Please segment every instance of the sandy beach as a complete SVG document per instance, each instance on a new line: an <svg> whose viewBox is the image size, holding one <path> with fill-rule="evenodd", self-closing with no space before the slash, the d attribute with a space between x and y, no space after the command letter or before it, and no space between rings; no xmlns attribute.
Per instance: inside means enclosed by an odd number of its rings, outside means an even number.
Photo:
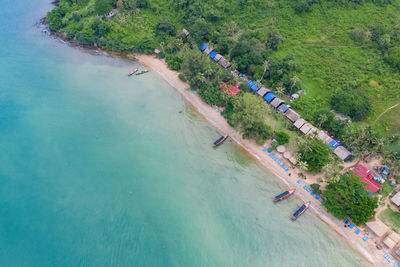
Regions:
<svg viewBox="0 0 400 267"><path fill-rule="evenodd" d="M239 133L229 125L224 118L209 105L203 102L198 95L189 90L189 84L181 81L178 77L177 71L170 70L165 62L152 55L130 54L130 58L136 57L143 65L149 68L160 76L180 93L202 116L219 130L221 134L226 133L239 145L247 151L261 166L281 179L290 188L296 188L296 196L302 201L311 201L311 210L322 220L344 237L351 247L357 251L368 261L377 266L393 266L393 263L389 263L383 258L384 250L378 250L374 241L371 237L366 241L362 241L362 235L356 235L353 229L345 228L343 222L335 218L326 212L325 208L321 204L320 200L315 199L312 195L303 188L304 185L308 185L307 180L303 180L300 184L297 181L299 180L298 171L292 168L288 171L284 171L272 158L268 156L268 152L263 152L263 147L258 145L252 140L244 140ZM279 154L274 152L288 167L290 163L283 159Z"/></svg>

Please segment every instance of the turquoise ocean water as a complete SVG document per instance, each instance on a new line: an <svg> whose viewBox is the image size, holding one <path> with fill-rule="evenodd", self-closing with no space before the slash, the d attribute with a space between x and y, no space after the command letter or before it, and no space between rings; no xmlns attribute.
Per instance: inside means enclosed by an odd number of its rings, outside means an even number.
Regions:
<svg viewBox="0 0 400 267"><path fill-rule="evenodd" d="M272 197L284 188L273 175L263 171L239 148L229 141L215 151L210 144L220 135L188 106L174 90L152 73L129 79L125 74L134 67L134 63L69 46L44 34L35 24L51 7L48 0L3 0L0 12L0 266L305 266L366 266L359 256L347 246L345 241L309 212L293 223L288 219L299 203L294 197L280 204L272 204Z"/></svg>

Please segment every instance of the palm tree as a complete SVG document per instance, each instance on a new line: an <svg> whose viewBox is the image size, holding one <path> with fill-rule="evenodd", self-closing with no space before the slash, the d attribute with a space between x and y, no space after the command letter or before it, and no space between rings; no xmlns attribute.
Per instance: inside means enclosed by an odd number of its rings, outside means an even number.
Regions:
<svg viewBox="0 0 400 267"><path fill-rule="evenodd" d="M321 114L318 119L319 119L319 128L321 128L321 125L325 123L328 119L328 118L326 114Z"/></svg>
<svg viewBox="0 0 400 267"><path fill-rule="evenodd" d="M291 81L291 85L290 92L292 93L294 87L300 80L300 78L296 76L294 76L289 80Z"/></svg>
<svg viewBox="0 0 400 267"><path fill-rule="evenodd" d="M308 167L308 163L304 161L299 161L297 164L297 166L301 172L307 171Z"/></svg>
<svg viewBox="0 0 400 267"><path fill-rule="evenodd" d="M276 90L276 92L278 96L282 96L285 90L285 88L281 87L277 87Z"/></svg>
<svg viewBox="0 0 400 267"><path fill-rule="evenodd" d="M263 73L260 79L259 78L259 83L263 78L264 76L266 71L269 70L270 66L270 64L266 59L263 64Z"/></svg>

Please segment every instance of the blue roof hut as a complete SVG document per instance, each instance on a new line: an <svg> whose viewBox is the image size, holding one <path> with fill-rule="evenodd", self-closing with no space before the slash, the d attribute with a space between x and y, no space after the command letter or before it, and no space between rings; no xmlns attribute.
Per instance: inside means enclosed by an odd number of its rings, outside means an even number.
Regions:
<svg viewBox="0 0 400 267"><path fill-rule="evenodd" d="M251 87L252 90L256 92L260 89L260 85L259 87L258 85L254 83Z"/></svg>
<svg viewBox="0 0 400 267"><path fill-rule="evenodd" d="M254 82L250 80L250 81L247 82L247 86L251 88L251 87L254 83Z"/></svg>
<svg viewBox="0 0 400 267"><path fill-rule="evenodd" d="M209 57L213 59L217 54L215 51L212 51L209 55Z"/></svg>
<svg viewBox="0 0 400 267"><path fill-rule="evenodd" d="M208 44L206 43L204 43L200 45L200 50L203 51L208 47Z"/></svg>
<svg viewBox="0 0 400 267"><path fill-rule="evenodd" d="M268 102L269 103L275 98L275 94L271 92L267 93L264 97L264 100Z"/></svg>

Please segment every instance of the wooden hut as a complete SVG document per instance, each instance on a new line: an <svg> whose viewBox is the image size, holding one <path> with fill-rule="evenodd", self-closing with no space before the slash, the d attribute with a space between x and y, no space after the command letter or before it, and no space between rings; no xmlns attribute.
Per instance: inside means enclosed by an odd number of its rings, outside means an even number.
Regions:
<svg viewBox="0 0 400 267"><path fill-rule="evenodd" d="M182 29L182 32L186 37L190 35L188 34L190 34L188 30L184 29Z"/></svg>
<svg viewBox="0 0 400 267"><path fill-rule="evenodd" d="M342 146L340 146L338 147L334 150L334 152L342 161L345 161L349 159L352 155L347 149Z"/></svg>
<svg viewBox="0 0 400 267"><path fill-rule="evenodd" d="M271 91L269 90L263 86L257 91L257 94L262 97L267 93Z"/></svg>
<svg viewBox="0 0 400 267"><path fill-rule="evenodd" d="M293 110L291 109L289 109L285 114L286 117L293 123L299 119L300 119L300 115Z"/></svg>
<svg viewBox="0 0 400 267"><path fill-rule="evenodd" d="M316 128L309 123L306 123L299 129L301 133L306 134L308 134L310 130L312 130L313 127Z"/></svg>
<svg viewBox="0 0 400 267"><path fill-rule="evenodd" d="M314 126L310 124L311 126L311 128L307 134L308 135L312 135L316 133L317 133L318 129Z"/></svg>
<svg viewBox="0 0 400 267"><path fill-rule="evenodd" d="M214 58L213 57L214 61L219 62L221 60L222 56L221 54L216 54Z"/></svg>
<svg viewBox="0 0 400 267"><path fill-rule="evenodd" d="M376 221L371 221L366 223L367 228L378 237L381 237L385 235L389 231L389 227L384 224L383 222L378 219L374 220Z"/></svg>
<svg viewBox="0 0 400 267"><path fill-rule="evenodd" d="M229 69L231 66L230 62L229 62L223 57L222 56L218 63L219 65L225 69Z"/></svg>
<svg viewBox="0 0 400 267"><path fill-rule="evenodd" d="M209 46L205 48L203 52L207 54L208 56L213 50L213 48Z"/></svg>
<svg viewBox="0 0 400 267"><path fill-rule="evenodd" d="M391 198L391 202L399 208L400 206L400 192L397 193Z"/></svg>
<svg viewBox="0 0 400 267"><path fill-rule="evenodd" d="M383 242L389 249L393 249L399 242L400 241L400 237L398 233L392 232L391 234L386 237L383 241Z"/></svg>
<svg viewBox="0 0 400 267"><path fill-rule="evenodd" d="M295 121L293 125L298 129L299 129L307 122L303 119L302 118L298 119L297 121Z"/></svg>
<svg viewBox="0 0 400 267"><path fill-rule="evenodd" d="M317 136L318 136L318 138L324 142L324 143L328 145L333 139L327 134L322 130L320 130Z"/></svg>
<svg viewBox="0 0 400 267"><path fill-rule="evenodd" d="M275 99L271 102L271 106L275 108L278 108L280 104L281 105L283 102L284 104L284 101L277 97L275 97Z"/></svg>

